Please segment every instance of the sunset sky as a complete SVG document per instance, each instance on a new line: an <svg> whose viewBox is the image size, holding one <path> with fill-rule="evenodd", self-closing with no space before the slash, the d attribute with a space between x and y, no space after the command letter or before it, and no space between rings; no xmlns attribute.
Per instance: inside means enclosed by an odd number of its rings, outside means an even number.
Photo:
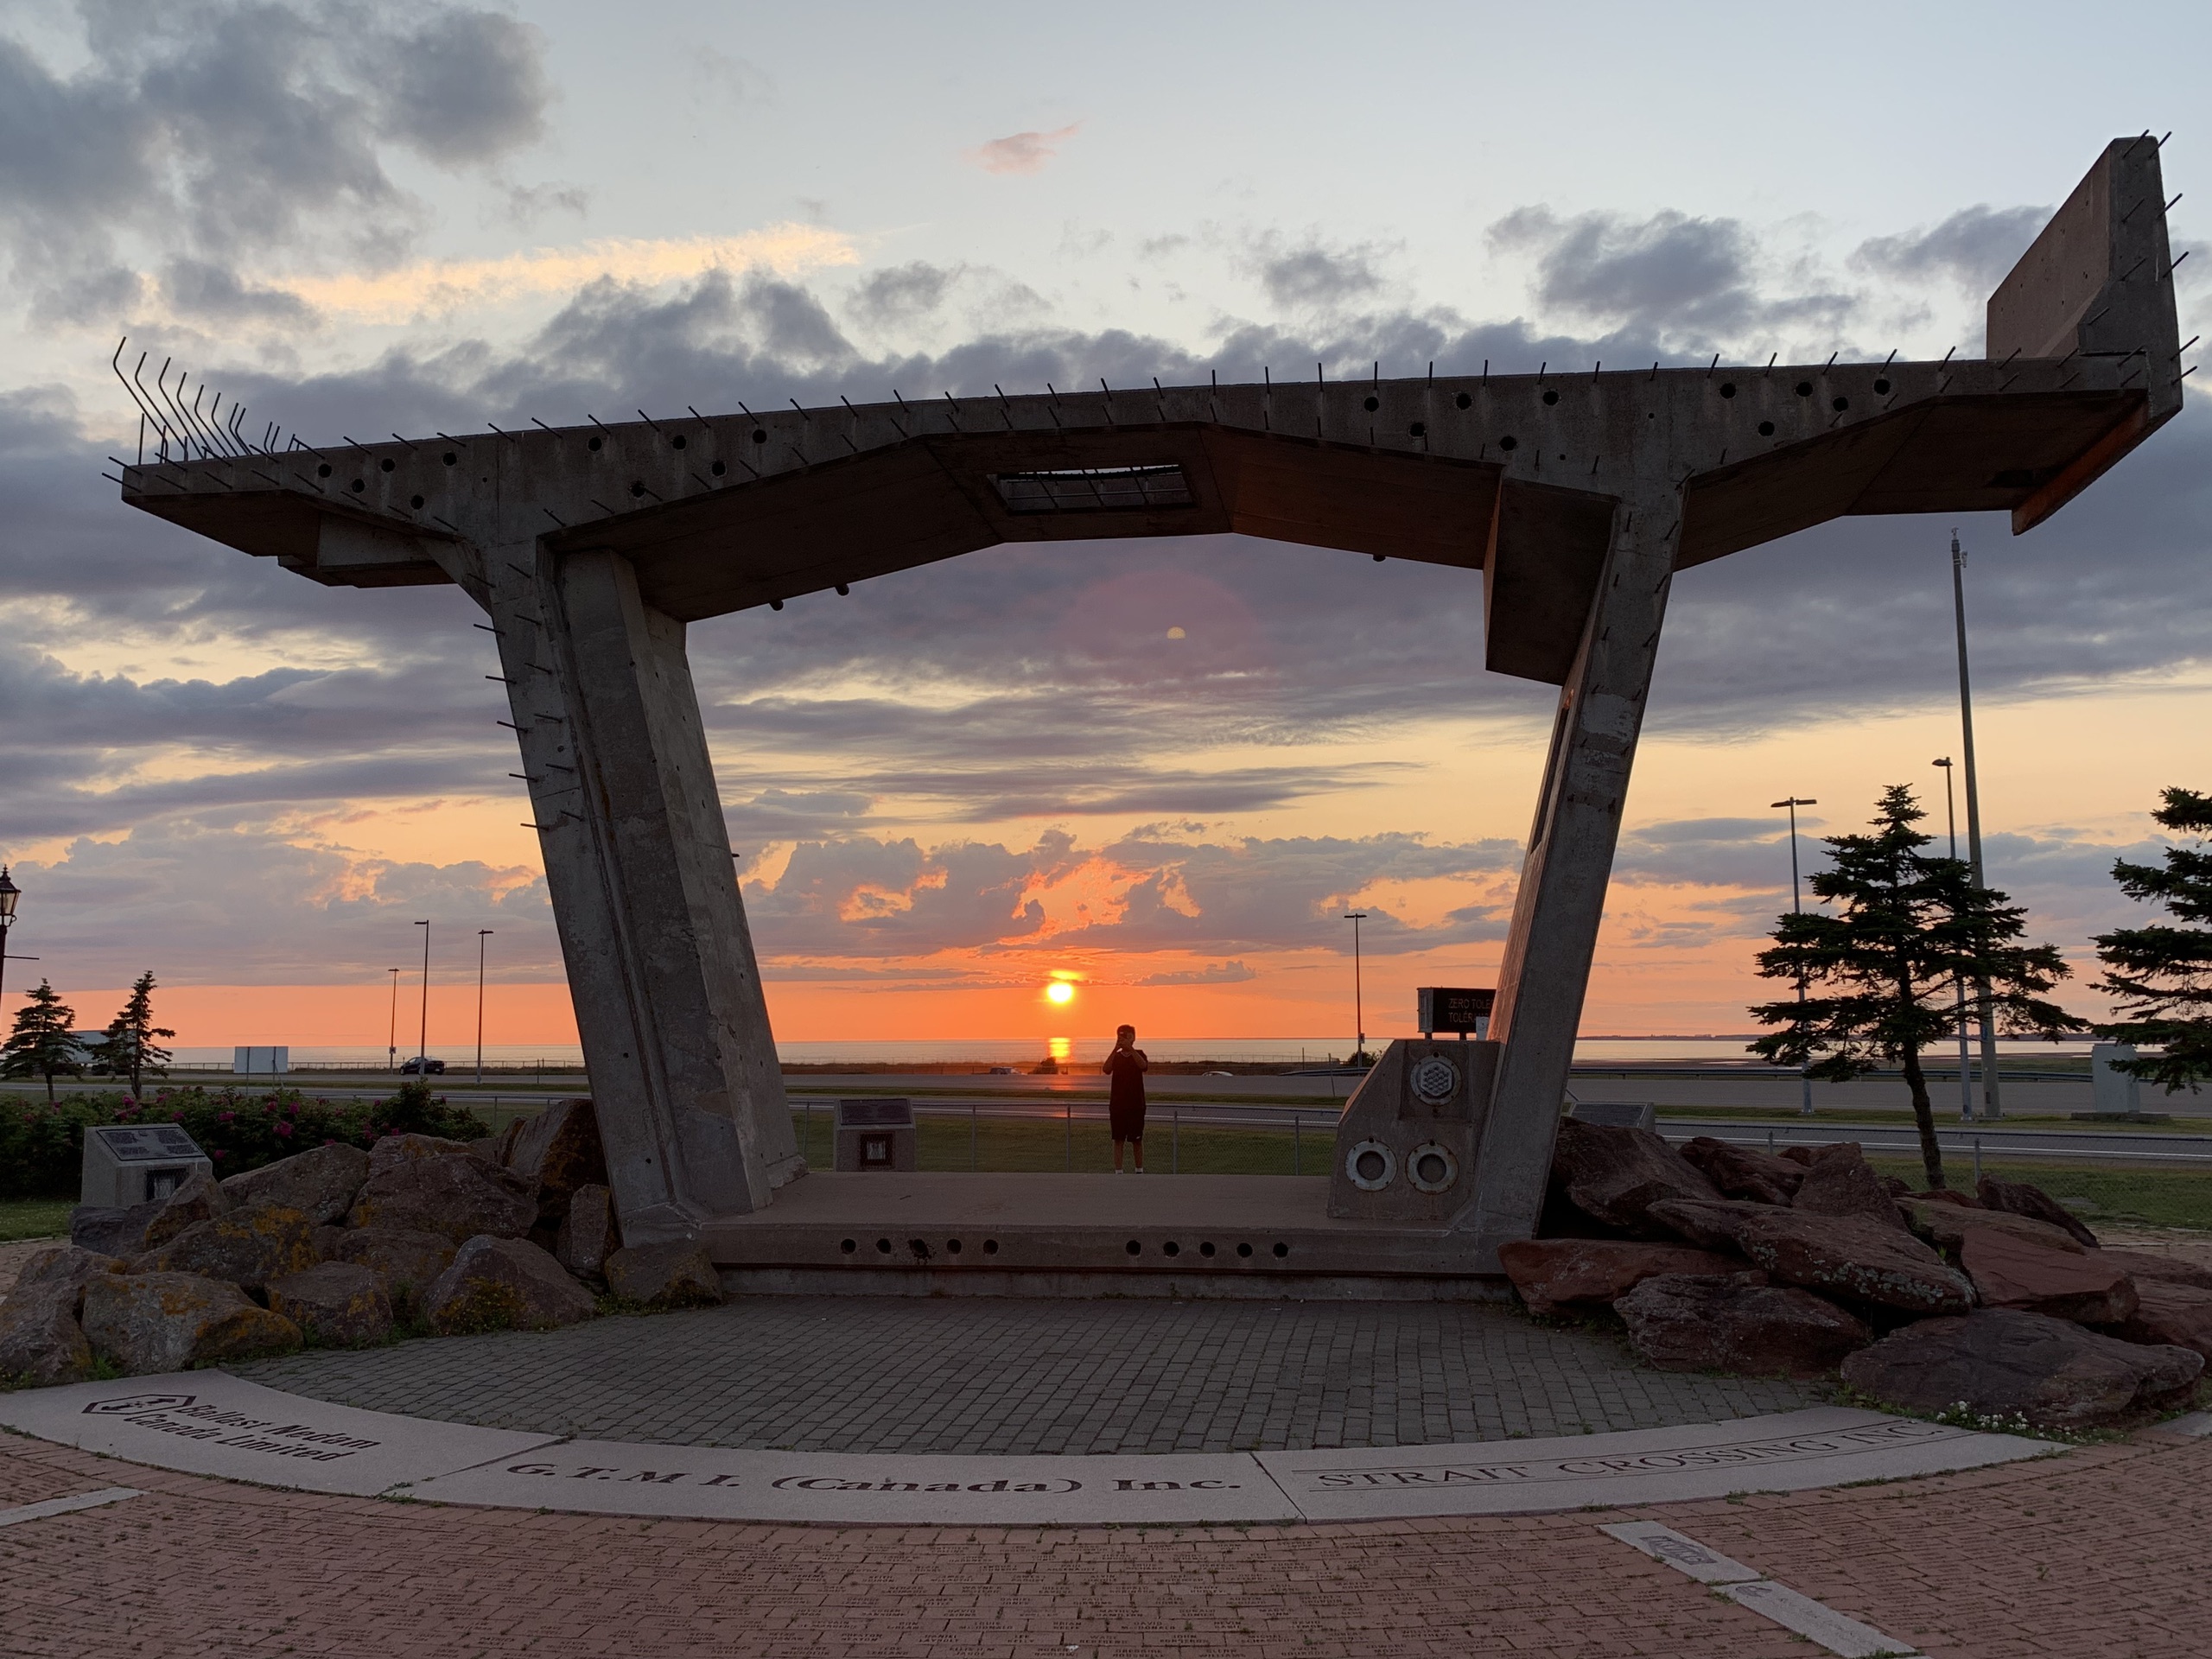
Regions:
<svg viewBox="0 0 2212 1659"><path fill-rule="evenodd" d="M565 988L489 639L458 589L329 590L124 508L101 468L138 439L106 362L121 336L315 442L678 411L1086 384L1479 369L1980 353L1986 296L2112 137L2163 131L2185 339L2205 318L2212 158L2197 82L2094 43L2080 6L1177 6L346 5L0 2L0 241L10 266L0 356L0 849L24 893L7 999L42 972L97 1026L146 968L183 1043L384 1046L391 967L419 964L418 918L434 920L433 1046L471 1036L477 930L491 928L492 1041L572 1042ZM1407 1030L1417 983L1490 983L1499 956L1554 694L1483 672L1478 575L1225 537L1007 548L693 627L690 646L779 1038L991 1039L1071 1035L1350 1039L1350 906L1363 909L1369 1031ZM1944 824L1939 756L1959 753L1946 519L1847 520L1689 572L1676 582L1584 1031L1740 1032L1760 934L1789 897L1780 797L1813 796L1812 835L1860 824L1884 784L1912 783ZM2109 882L2114 856L2154 856L2157 790L2212 786L2212 424L2196 403L2082 500L2023 539L1998 515L1958 520L1968 563L1990 875L2083 968L2093 933L2140 915ZM2208 13L2154 3L2128 14L2157 65L2204 61Z"/></svg>

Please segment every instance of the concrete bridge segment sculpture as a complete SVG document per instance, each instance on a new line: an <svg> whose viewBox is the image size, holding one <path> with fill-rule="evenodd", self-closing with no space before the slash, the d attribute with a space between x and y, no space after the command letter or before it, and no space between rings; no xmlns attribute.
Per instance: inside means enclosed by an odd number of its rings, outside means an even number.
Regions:
<svg viewBox="0 0 2212 1659"><path fill-rule="evenodd" d="M1471 1166L1441 1212L1469 1265L1535 1225L1673 572L1847 514L2009 510L2017 533L2046 519L2179 409L2181 374L2158 142L2113 142L1989 302L1985 359L1114 389L662 420L277 454L200 452L127 468L125 502L333 587L455 582L489 613L497 641L626 1238L645 1243L760 1208L802 1171L684 648L685 624L1015 541L1236 533L1481 571L1488 668L1560 687L1556 722L1499 982L1485 1093L1465 1124Z"/></svg>

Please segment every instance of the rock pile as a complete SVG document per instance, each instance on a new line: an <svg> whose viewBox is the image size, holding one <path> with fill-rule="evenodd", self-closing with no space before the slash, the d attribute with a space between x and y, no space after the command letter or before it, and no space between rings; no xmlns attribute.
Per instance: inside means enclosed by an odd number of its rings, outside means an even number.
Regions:
<svg viewBox="0 0 2212 1659"><path fill-rule="evenodd" d="M331 1144L219 1182L198 1174L167 1200L124 1209L79 1208L73 1216L71 1244L34 1255L0 1306L0 1382L43 1385L86 1380L103 1363L125 1374L162 1372L315 1346L373 1346L404 1327L449 1335L503 1328L548 1329L594 1317L601 1287L621 1300L652 1308L708 1305L723 1299L718 1276L702 1245L621 1246L591 1103L571 1099L486 1141L465 1143L416 1135L390 1135L369 1151Z"/></svg>
<svg viewBox="0 0 2212 1659"><path fill-rule="evenodd" d="M1532 1313L1617 1313L1639 1356L1659 1369L1810 1377L1837 1371L1852 1388L1885 1404L2072 1429L2124 1421L2188 1400L2212 1356L2212 1273L2152 1255L2101 1249L2091 1230L2048 1194L2028 1184L1983 1180L1974 1196L1948 1191L1914 1193L1874 1170L1855 1142L1764 1154L1700 1136L1676 1150L1650 1130L1563 1122L1546 1216L1548 1236L1502 1246L1500 1262Z"/></svg>

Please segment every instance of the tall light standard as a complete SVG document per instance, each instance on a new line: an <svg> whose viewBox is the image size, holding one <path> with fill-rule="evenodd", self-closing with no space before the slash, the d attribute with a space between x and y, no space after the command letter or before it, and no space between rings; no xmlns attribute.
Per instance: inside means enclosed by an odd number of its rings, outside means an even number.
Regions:
<svg viewBox="0 0 2212 1659"><path fill-rule="evenodd" d="M485 940L493 935L494 930L479 930L480 954L479 996L478 1001L475 1082L480 1088L482 1083L485 969Z"/></svg>
<svg viewBox="0 0 2212 1659"><path fill-rule="evenodd" d="M1969 1039L1965 984L1962 976L1955 981L1957 1001L1957 1031L1959 1047L1961 1122L1974 1120ZM1929 763L1943 770L1946 782L1947 821L1950 858L1955 861L1959 856L1953 772L1954 764L1950 757L1940 757Z"/></svg>
<svg viewBox="0 0 2212 1659"><path fill-rule="evenodd" d="M1815 798L1794 797L1770 804L1773 809L1789 809L1789 835L1792 877L1793 914L1802 914L1797 828L1795 815L1796 806L1818 804ZM1812 1116L1814 1111L1808 1067L1801 1065L1801 1115ZM1796 988L1802 1028L1806 995L1806 982L1801 960Z"/></svg>
<svg viewBox="0 0 2212 1659"><path fill-rule="evenodd" d="M1955 530L1950 541L1962 721L1962 751L1971 880L1977 889L1986 886L1978 798L1978 779L1972 720L1967 633L1963 599L1963 569L1966 558ZM1977 982L1980 1047L1983 1055L1984 1117L1993 1121L2002 1117L1997 1063L1995 1028L1987 981Z"/></svg>
<svg viewBox="0 0 2212 1659"><path fill-rule="evenodd" d="M391 1012L388 1027L388 1055L387 1070L396 1075L397 1071L396 1055L396 1018L397 997L402 969L394 966L388 970L391 976Z"/></svg>
<svg viewBox="0 0 2212 1659"><path fill-rule="evenodd" d="M1353 912L1345 913L1344 918L1352 922L1354 929L1355 960L1355 991L1357 1046L1352 1064L1357 1065L1367 1059L1364 1046L1363 1012L1363 997L1361 976L1360 923L1368 918L1368 912Z"/></svg>
<svg viewBox="0 0 2212 1659"><path fill-rule="evenodd" d="M8 938L14 924L20 889L10 877L7 866L0 863L0 997L4 997L4 977Z"/></svg>
<svg viewBox="0 0 2212 1659"><path fill-rule="evenodd" d="M423 928L423 963L421 1020L418 1039L417 1077L427 1077L427 998L429 968L430 923L427 919L413 924Z"/></svg>

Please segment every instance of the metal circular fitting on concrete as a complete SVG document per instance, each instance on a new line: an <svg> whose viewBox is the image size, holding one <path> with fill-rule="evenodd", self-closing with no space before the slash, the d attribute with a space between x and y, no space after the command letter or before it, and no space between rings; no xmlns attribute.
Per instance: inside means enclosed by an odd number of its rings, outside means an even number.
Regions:
<svg viewBox="0 0 2212 1659"><path fill-rule="evenodd" d="M1355 1144L1346 1154L1345 1169L1347 1176L1357 1189L1366 1192L1377 1192L1387 1188L1394 1179L1396 1171L1396 1156L1390 1147L1378 1141L1369 1139Z"/></svg>
<svg viewBox="0 0 2212 1659"><path fill-rule="evenodd" d="M1433 1052L1413 1063L1408 1071L1408 1084L1415 1096L1427 1105L1438 1106L1448 1103L1458 1096L1460 1082L1459 1068L1446 1057Z"/></svg>
<svg viewBox="0 0 2212 1659"><path fill-rule="evenodd" d="M1427 1194L1441 1193L1455 1184L1459 1172L1456 1156L1448 1147L1432 1142L1415 1147L1407 1159L1408 1177L1416 1190Z"/></svg>

